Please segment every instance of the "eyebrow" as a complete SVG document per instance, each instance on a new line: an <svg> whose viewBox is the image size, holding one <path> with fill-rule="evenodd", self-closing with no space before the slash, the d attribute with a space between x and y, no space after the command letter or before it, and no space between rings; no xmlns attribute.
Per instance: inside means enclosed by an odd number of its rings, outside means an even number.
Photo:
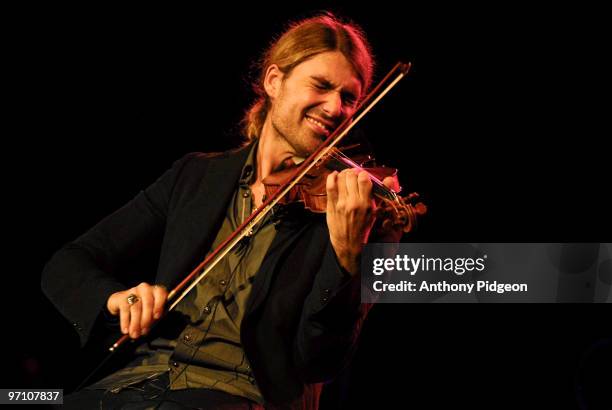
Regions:
<svg viewBox="0 0 612 410"><path fill-rule="evenodd" d="M324 77L314 75L310 77L312 78L312 79L318 82L322 85L326 87L334 88L334 84L330 81ZM358 98L357 97L354 92L345 90L344 91L343 89L342 94L347 95L352 98L356 100Z"/></svg>
<svg viewBox="0 0 612 410"><path fill-rule="evenodd" d="M322 84L323 85L333 87L333 83L327 79L323 77L312 75L314 76L311 76L312 79Z"/></svg>

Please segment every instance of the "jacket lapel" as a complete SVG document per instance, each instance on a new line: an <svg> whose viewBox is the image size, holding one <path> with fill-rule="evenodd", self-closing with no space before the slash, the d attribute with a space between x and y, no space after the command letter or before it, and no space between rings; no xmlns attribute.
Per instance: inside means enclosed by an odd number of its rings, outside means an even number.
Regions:
<svg viewBox="0 0 612 410"><path fill-rule="evenodd" d="M295 247L295 243L304 231L308 229L314 223L321 220L322 216L303 209L300 204L292 204L290 205L285 205L284 209L289 211L283 213L277 226L277 232L264 258L253 283L253 287L247 303L245 318L253 314L266 298L269 292L270 287L280 261L284 254Z"/></svg>

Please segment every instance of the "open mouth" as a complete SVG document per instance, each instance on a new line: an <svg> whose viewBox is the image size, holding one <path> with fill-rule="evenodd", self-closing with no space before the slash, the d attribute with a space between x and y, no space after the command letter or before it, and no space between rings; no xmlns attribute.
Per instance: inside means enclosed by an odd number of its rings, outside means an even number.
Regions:
<svg viewBox="0 0 612 410"><path fill-rule="evenodd" d="M323 135L328 136L331 132L331 127L311 117L307 116L305 116L306 119L315 131L316 132Z"/></svg>

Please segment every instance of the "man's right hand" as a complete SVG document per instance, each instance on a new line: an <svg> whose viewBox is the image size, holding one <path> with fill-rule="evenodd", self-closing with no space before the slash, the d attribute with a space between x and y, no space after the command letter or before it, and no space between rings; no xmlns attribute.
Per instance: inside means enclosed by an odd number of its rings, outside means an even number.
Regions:
<svg viewBox="0 0 612 410"><path fill-rule="evenodd" d="M161 285L153 285L143 282L137 286L127 290L114 293L108 298L106 307L113 316L120 315L120 326L123 334L129 333L130 338L135 339L143 335L147 334L152 324L162 316L164 309L164 305L167 299L168 293L167 289ZM127 300L129 295L134 295L138 298L136 302L130 305Z"/></svg>

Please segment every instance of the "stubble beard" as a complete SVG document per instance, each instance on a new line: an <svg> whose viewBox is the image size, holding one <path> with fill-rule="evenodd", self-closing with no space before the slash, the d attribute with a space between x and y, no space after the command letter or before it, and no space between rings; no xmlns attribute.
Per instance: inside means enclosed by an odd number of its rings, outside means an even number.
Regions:
<svg viewBox="0 0 612 410"><path fill-rule="evenodd" d="M288 135L291 128L288 124L284 124L282 120L277 120L276 116L272 116L271 124L277 138L284 140L289 145L292 147L296 155L304 158L309 156L317 148L319 144L311 146L306 145L304 140L306 137L301 135L300 130L296 130L295 135Z"/></svg>

